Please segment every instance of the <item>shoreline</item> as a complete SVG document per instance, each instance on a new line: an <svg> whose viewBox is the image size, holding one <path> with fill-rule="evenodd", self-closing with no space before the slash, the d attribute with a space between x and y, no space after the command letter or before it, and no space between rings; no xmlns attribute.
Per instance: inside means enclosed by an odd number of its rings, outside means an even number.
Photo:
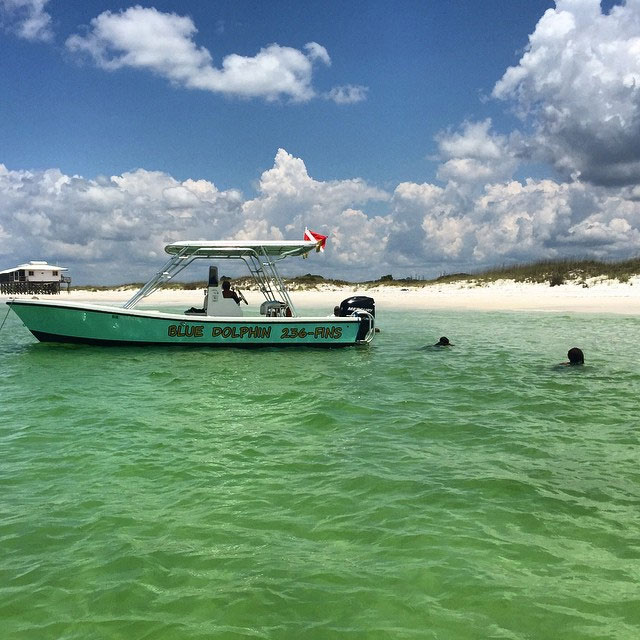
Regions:
<svg viewBox="0 0 640 640"><path fill-rule="evenodd" d="M544 284L518 283L509 280L479 285L468 281L457 283L416 286L381 286L365 288L357 285L340 287L321 285L314 289L289 291L294 304L298 309L323 308L329 314L343 299L355 295L363 295L375 298L377 310L424 310L529 311L574 313L600 313L630 315L640 315L640 275L623 284L613 280L598 280L588 285L569 283L554 287ZM114 289L95 291L78 288L68 293L64 290L58 295L41 295L36 297L45 300L65 300L120 306L134 294L133 290ZM188 307L202 305L204 290L185 290L167 289L157 291L140 303L142 307L181 305ZM250 307L258 307L264 298L258 291L244 290ZM10 296L2 295L0 302L4 302L11 297L20 298L33 298L29 295Z"/></svg>

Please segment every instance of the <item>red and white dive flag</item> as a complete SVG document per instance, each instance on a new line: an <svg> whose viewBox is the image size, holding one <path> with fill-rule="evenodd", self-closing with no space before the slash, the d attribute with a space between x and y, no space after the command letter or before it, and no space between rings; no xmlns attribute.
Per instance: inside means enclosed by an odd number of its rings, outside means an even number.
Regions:
<svg viewBox="0 0 640 640"><path fill-rule="evenodd" d="M303 240L316 241L316 252L323 251L325 247L327 236L311 231L307 227L305 230Z"/></svg>

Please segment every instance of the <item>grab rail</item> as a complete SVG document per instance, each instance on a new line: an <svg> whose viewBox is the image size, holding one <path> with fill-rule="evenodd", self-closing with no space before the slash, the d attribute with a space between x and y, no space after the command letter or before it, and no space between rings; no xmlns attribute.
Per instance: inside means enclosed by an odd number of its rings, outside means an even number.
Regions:
<svg viewBox="0 0 640 640"><path fill-rule="evenodd" d="M353 311L352 315L361 317L362 314L366 314L369 318L370 325L367 333L364 338L360 340L356 340L356 344L368 344L372 341L375 334L375 317L369 312L363 309L359 309L361 310Z"/></svg>

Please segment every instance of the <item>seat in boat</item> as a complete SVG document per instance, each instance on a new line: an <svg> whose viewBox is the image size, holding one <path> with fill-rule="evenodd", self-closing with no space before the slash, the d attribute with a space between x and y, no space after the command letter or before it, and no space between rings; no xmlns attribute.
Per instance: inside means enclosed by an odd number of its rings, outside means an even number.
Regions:
<svg viewBox="0 0 640 640"><path fill-rule="evenodd" d="M232 298L228 297L224 297L221 283L218 277L218 271L217 267L212 265L209 269L209 278L207 290L205 297L204 307L207 316L242 317L243 315L240 305Z"/></svg>
<svg viewBox="0 0 640 640"><path fill-rule="evenodd" d="M223 298L221 287L209 287L205 301L206 314L210 316L243 317L241 306L232 298Z"/></svg>

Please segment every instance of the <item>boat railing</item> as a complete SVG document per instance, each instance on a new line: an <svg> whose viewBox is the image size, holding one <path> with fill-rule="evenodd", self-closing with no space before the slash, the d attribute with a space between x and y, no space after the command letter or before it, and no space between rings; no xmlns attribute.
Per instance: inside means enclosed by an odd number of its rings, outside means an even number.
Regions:
<svg viewBox="0 0 640 640"><path fill-rule="evenodd" d="M186 255L186 249L183 249L180 253L175 255L157 272L155 276L139 289L123 306L125 308L133 308L142 299L148 296L156 290L161 284L170 280L187 267L193 259L193 255Z"/></svg>
<svg viewBox="0 0 640 640"><path fill-rule="evenodd" d="M291 311L292 316L297 314L287 289L275 265L275 260L271 260L265 248L256 249L243 247L216 248L216 257L224 259L242 259L265 299L275 301L281 298ZM199 259L213 259L210 250L206 247L199 248L194 250L189 247L183 247L180 252L172 256L162 269L127 301L122 307L127 308L133 308L144 298L153 293L158 287L174 278L194 260Z"/></svg>
<svg viewBox="0 0 640 640"><path fill-rule="evenodd" d="M375 317L369 312L363 309L360 309L351 315L360 317L364 316L368 316L369 324L369 329L364 337L360 340L355 341L359 344L367 344L371 343L374 337L375 333Z"/></svg>

